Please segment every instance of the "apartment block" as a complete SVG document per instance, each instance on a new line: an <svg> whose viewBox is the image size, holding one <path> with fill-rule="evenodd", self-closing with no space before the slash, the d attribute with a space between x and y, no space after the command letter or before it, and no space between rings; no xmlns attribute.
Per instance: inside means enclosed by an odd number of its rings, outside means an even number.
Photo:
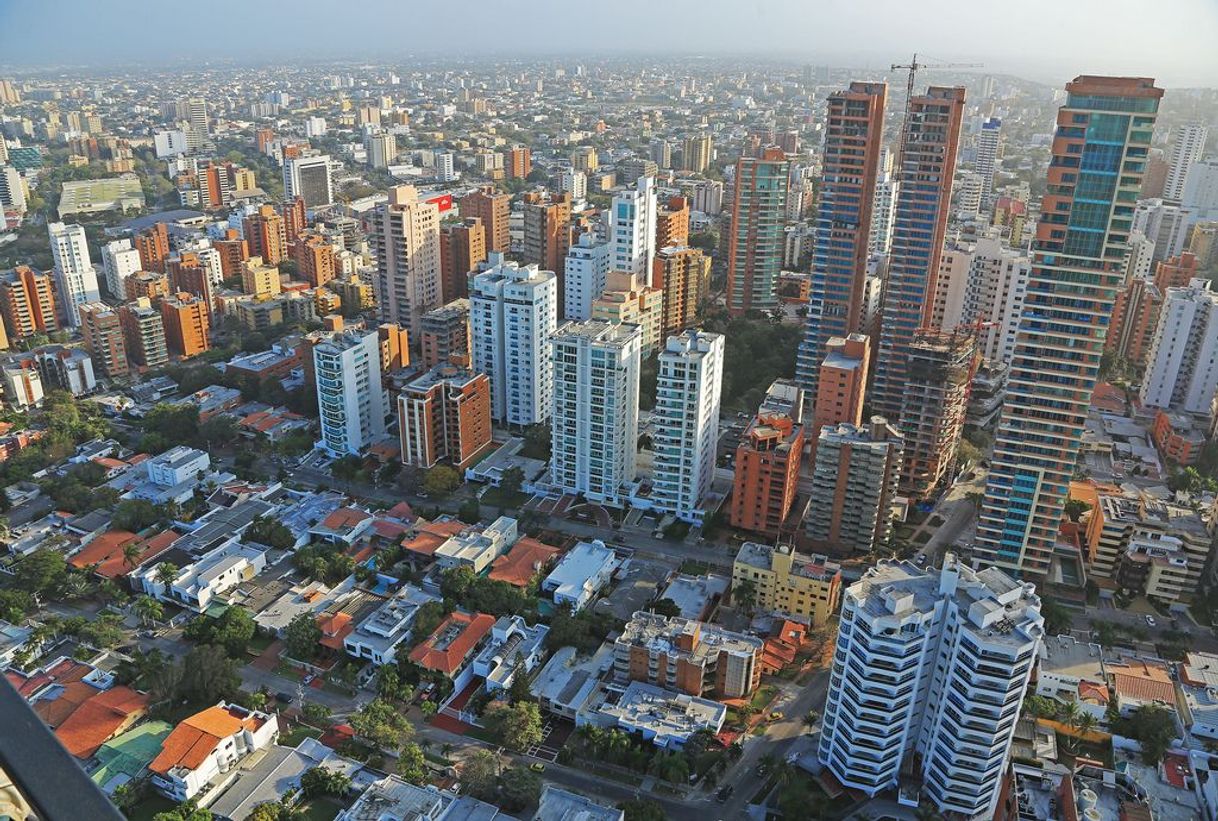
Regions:
<svg viewBox="0 0 1218 821"><path fill-rule="evenodd" d="M613 674L617 682L643 681L699 697L705 696L717 699L745 698L760 684L763 641L755 637L726 630L716 625L676 617L670 618L649 612L637 612L614 642Z"/></svg>
<svg viewBox="0 0 1218 821"><path fill-rule="evenodd" d="M441 276L441 247L438 204L421 200L413 186L399 186L391 190L388 202L378 207L372 217L372 227L369 238L377 264L376 295L381 321L398 323L417 335L423 314L442 303Z"/></svg>
<svg viewBox="0 0 1218 821"><path fill-rule="evenodd" d="M901 432L881 417L872 417L868 426L858 427L844 423L822 428L817 441L810 502L805 526L809 541L818 548L836 551L868 552L887 544L891 538L893 513L906 443Z"/></svg>
<svg viewBox="0 0 1218 821"><path fill-rule="evenodd" d="M647 280L632 272L612 270L607 273L605 287L601 294L591 302L591 318L621 324L639 324L642 334L642 355L645 359L655 352L660 342L660 331L662 315L663 299L661 291L646 284Z"/></svg>
<svg viewBox="0 0 1218 821"><path fill-rule="evenodd" d="M429 469L441 460L446 460L459 470L463 470L493 442L490 411L490 382L486 376L454 365L439 364L405 386L397 401L402 463Z"/></svg>
<svg viewBox="0 0 1218 821"><path fill-rule="evenodd" d="M793 615L808 619L813 628L823 627L836 611L839 603L842 585L840 566L823 555L815 554L805 557L799 556L788 546L773 546L751 542L744 542L733 561L732 580L734 590L744 583L751 583L755 591L755 606L764 611Z"/></svg>
<svg viewBox="0 0 1218 821"><path fill-rule="evenodd" d="M687 247L659 247L653 266L651 285L662 292L662 317L659 337L665 339L696 325L701 304L710 297L710 274L711 260L699 249Z"/></svg>
<svg viewBox="0 0 1218 821"><path fill-rule="evenodd" d="M211 313L207 303L188 293L178 293L161 299L160 308L167 347L173 353L185 359L210 349L210 325Z"/></svg>
<svg viewBox="0 0 1218 821"><path fill-rule="evenodd" d="M113 379L128 376L129 366L125 342L118 312L104 303L93 302L79 305L80 328L85 346L97 367L103 375Z"/></svg>
<svg viewBox="0 0 1218 821"><path fill-rule="evenodd" d="M384 434L387 411L385 393L381 385L381 352L377 331L350 331L335 332L314 347L312 353L321 427L320 447L332 455L339 456L359 453Z"/></svg>

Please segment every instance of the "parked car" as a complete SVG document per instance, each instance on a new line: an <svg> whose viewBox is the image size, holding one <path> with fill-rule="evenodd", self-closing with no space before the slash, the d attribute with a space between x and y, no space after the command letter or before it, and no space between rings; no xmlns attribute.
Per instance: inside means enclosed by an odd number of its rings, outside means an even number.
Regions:
<svg viewBox="0 0 1218 821"><path fill-rule="evenodd" d="M529 765L529 769L534 772L539 773L543 773L546 769L545 765L539 762L534 762Z"/></svg>
<svg viewBox="0 0 1218 821"><path fill-rule="evenodd" d="M719 790L716 794L716 800L720 803L726 803L734 791L734 787L730 785L726 785Z"/></svg>
<svg viewBox="0 0 1218 821"><path fill-rule="evenodd" d="M1157 623L1154 617L1150 615L1146 615L1145 620L1146 624L1150 627L1155 627Z"/></svg>

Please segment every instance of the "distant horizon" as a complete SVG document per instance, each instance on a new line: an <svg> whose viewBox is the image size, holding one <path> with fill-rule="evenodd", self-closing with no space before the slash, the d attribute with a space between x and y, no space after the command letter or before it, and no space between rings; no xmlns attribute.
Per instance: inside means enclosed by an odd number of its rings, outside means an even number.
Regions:
<svg viewBox="0 0 1218 821"><path fill-rule="evenodd" d="M750 3L680 0L659 4L622 0L614 7L616 26L604 15L571 20L571 5L557 0L530 0L505 16L503 4L472 0L458 14L447 8L367 0L347 18L323 0L298 0L289 16L275 8L228 0L213 0L193 22L235 22L212 37L176 38L174 34L183 24L183 2L148 5L137 0L110 0L104 5L78 0L0 0L0 65L25 72L135 68L177 69L204 61L236 67L292 61L299 65L432 60L475 63L517 57L523 62L552 59L740 57L881 72L917 53L928 62L982 62L981 72L1059 86L1079 73L1152 77L1164 88L1218 88L1218 4L1210 0L1159 0L1150 15L1141 0L1089 0L1068 6L1049 0L1033 0L998 13L979 0L923 0L916 7L898 0L754 0ZM455 54L447 35L470 55ZM1131 31L1141 42L1130 44Z"/></svg>

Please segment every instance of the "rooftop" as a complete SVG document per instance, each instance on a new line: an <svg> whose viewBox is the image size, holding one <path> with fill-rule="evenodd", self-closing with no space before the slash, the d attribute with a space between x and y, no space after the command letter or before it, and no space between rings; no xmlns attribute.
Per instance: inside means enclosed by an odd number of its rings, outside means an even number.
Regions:
<svg viewBox="0 0 1218 821"><path fill-rule="evenodd" d="M165 739L161 751L148 767L151 771L164 775L175 769L193 770L202 764L220 741L244 730L255 731L264 724L267 717L262 713L247 711L240 707L227 705L223 702L184 719Z"/></svg>
<svg viewBox="0 0 1218 821"><path fill-rule="evenodd" d="M409 657L411 661L426 669L436 671L451 676L460 669L473 651L490 632L495 622L495 616L479 613L470 614L455 611L424 641L414 648Z"/></svg>
<svg viewBox="0 0 1218 821"><path fill-rule="evenodd" d="M491 580L506 582L518 587L527 587L533 578L547 567L562 551L558 548L549 546L529 537L520 537L506 554L500 556L494 560L489 576Z"/></svg>
<svg viewBox="0 0 1218 821"><path fill-rule="evenodd" d="M637 612L626 625L617 640L617 644L641 646L670 656L682 656L696 660L703 660L722 652L751 655L760 653L764 647L763 639L741 633L727 630L717 625L675 617L670 618L655 613ZM691 644L691 649L682 649L681 644Z"/></svg>
<svg viewBox="0 0 1218 821"><path fill-rule="evenodd" d="M673 742L680 744L692 734L701 730L719 731L726 717L727 707L722 703L668 690L640 681L633 681L614 703L607 702L599 706L598 712L615 719L619 725L631 731L641 731L659 746L667 746Z"/></svg>

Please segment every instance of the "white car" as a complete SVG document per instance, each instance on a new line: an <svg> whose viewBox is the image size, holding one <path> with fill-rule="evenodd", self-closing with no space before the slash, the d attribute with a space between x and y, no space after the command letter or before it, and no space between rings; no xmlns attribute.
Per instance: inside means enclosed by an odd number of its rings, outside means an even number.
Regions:
<svg viewBox="0 0 1218 821"><path fill-rule="evenodd" d="M1150 615L1145 615L1145 621L1148 626L1152 628L1156 626L1156 621L1154 617Z"/></svg>

